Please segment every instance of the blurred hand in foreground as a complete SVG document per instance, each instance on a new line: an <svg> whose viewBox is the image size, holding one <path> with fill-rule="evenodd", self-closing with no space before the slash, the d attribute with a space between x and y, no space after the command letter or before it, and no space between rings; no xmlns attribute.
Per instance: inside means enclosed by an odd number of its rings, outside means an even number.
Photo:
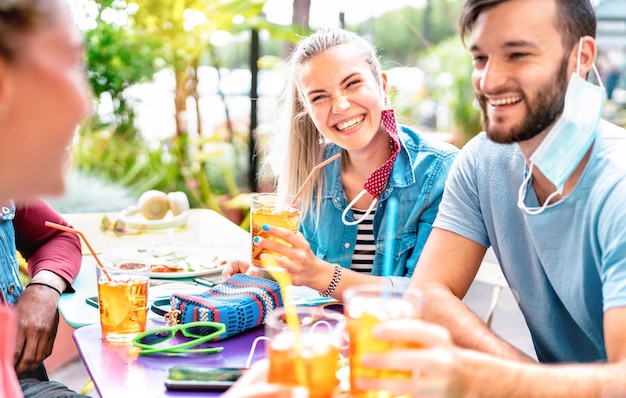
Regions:
<svg viewBox="0 0 626 398"><path fill-rule="evenodd" d="M256 362L221 398L308 398L308 391L302 387L292 387L269 383L267 382L269 370L269 362L267 359Z"/></svg>

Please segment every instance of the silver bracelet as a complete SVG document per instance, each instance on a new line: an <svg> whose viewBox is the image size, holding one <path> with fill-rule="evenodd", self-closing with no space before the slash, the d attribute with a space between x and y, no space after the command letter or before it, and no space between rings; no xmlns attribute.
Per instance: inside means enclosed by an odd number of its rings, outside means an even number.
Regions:
<svg viewBox="0 0 626 398"><path fill-rule="evenodd" d="M324 292L320 292L320 296L325 297L330 297L335 290L338 285L341 278L342 272L342 268L339 264L333 264L335 265L333 277L328 287Z"/></svg>

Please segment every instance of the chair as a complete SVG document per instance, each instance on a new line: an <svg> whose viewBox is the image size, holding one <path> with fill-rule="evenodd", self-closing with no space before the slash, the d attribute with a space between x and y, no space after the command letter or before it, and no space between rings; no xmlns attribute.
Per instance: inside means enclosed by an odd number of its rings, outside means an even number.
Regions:
<svg viewBox="0 0 626 398"><path fill-rule="evenodd" d="M493 286L490 307L485 318L485 322L489 328L492 323L494 312L497 306L503 288L509 288L508 284L501 270L492 248L489 248L477 273L474 279Z"/></svg>

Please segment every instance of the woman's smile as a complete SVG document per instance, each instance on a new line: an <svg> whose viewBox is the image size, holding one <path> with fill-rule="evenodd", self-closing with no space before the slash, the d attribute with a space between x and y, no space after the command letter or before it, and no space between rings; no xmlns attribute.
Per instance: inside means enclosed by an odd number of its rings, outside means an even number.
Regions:
<svg viewBox="0 0 626 398"><path fill-rule="evenodd" d="M361 116L353 118L347 121L338 123L334 125L334 128L341 132L345 132L345 130L347 130L353 127L361 124L365 120L365 116L361 114Z"/></svg>

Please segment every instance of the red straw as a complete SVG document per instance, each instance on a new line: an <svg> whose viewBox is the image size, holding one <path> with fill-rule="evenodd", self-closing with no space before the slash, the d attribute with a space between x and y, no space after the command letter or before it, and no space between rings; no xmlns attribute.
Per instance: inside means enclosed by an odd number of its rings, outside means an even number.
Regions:
<svg viewBox="0 0 626 398"><path fill-rule="evenodd" d="M72 228L55 223L49 221L45 221L45 226L53 228L67 232L79 235L87 246L98 265L106 277L108 281L112 280L110 276L103 265L93 249L83 234L79 231Z"/></svg>
<svg viewBox="0 0 626 398"><path fill-rule="evenodd" d="M315 172L319 171L318 170L341 156L341 153L337 153L337 154L322 162L313 168L307 177L294 197L293 201L292 202L292 207L296 202L302 193L302 192L313 176Z"/></svg>

